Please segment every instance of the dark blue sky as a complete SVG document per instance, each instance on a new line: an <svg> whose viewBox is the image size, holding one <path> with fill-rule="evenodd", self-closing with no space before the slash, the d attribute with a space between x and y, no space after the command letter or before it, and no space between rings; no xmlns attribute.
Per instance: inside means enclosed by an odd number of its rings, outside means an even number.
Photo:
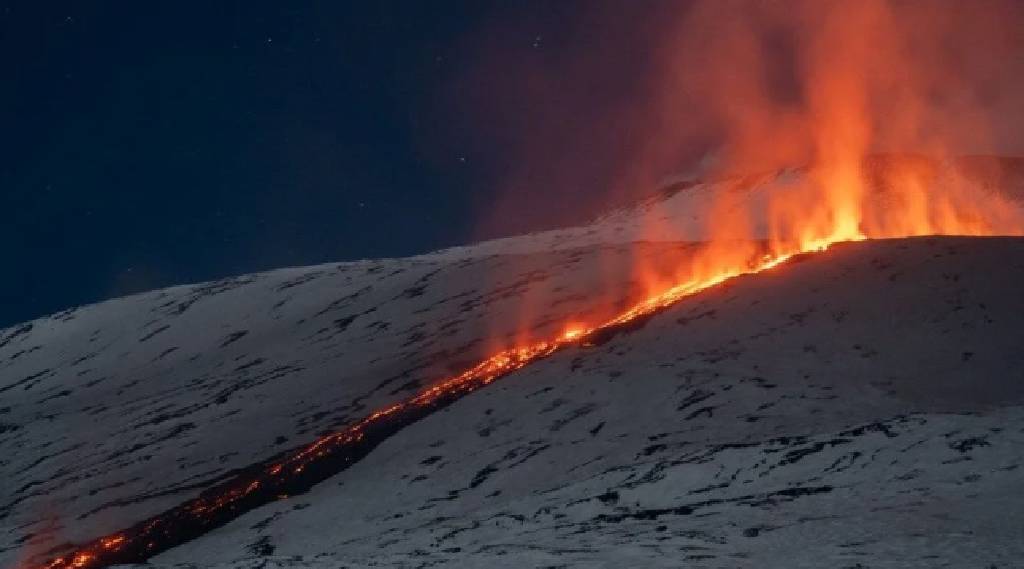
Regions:
<svg viewBox="0 0 1024 569"><path fill-rule="evenodd" d="M271 268L357 258L407 255L461 243L489 234L479 223L523 143L522 136L501 132L516 122L538 120L528 101L497 100L536 64L559 76L559 58L618 41L614 32L590 28L581 16L581 2L192 2L33 2L0 3L0 44L5 86L0 92L0 206L5 278L0 281L0 327L87 302L149 289ZM546 114L582 107L580 99L622 98L618 89L569 78ZM503 217L499 233L541 227L551 219L512 213ZM622 55L607 65L629 67L629 57Z"/></svg>

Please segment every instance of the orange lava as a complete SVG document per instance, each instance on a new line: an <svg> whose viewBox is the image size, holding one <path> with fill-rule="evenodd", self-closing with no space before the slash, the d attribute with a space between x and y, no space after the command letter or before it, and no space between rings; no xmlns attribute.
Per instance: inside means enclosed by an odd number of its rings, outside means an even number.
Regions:
<svg viewBox="0 0 1024 569"><path fill-rule="evenodd" d="M607 321L593 326L570 324L558 337L500 351L460 374L442 381L411 398L378 410L356 423L339 432L324 436L280 462L267 466L264 473L267 477L276 478L299 474L313 462L325 456L332 449L361 439L368 428L390 416L412 408L428 406L441 396L450 397L454 394L467 394L489 384L499 378L572 344L584 344L595 334L655 313L683 298L709 288L735 276L763 271L779 265L792 255L765 256L743 268L729 268L702 278L679 284L645 300ZM116 533L101 538L68 555L59 557L44 565L48 569L74 568L79 569L106 566L100 555L105 552L117 552L129 543L129 536L123 533ZM188 510L191 514L201 517L227 508L260 488L262 482L258 479L211 498L199 498L189 503ZM156 518L147 524L146 531L157 530L162 520Z"/></svg>
<svg viewBox="0 0 1024 569"><path fill-rule="evenodd" d="M264 480L283 480L302 473L306 468L339 447L357 442L364 437L367 430L390 417L418 407L428 408L439 399L468 394L506 375L571 345L584 344L602 332L614 329L659 312L683 299L741 275L757 273L775 268L797 254L823 251L834 243L867 239L862 222L853 223L841 213L854 215L837 209L831 223L818 230L807 229L799 234L799 238L770 241L767 246L750 243L711 242L699 250L687 270L690 277L660 290L604 322L589 325L576 322L570 323L555 337L501 350L462 373L444 380L410 398L380 409L341 431L322 437L279 462L266 466L261 476L213 497L201 497L189 502L188 512L198 520L217 512L232 509L235 504L260 488ZM122 532L100 538L68 555L57 558L42 566L51 569L102 567L108 565L101 554L120 551L132 538ZM983 223L961 228L954 215L940 220L952 223L924 233L955 234L989 234ZM142 537L158 531L163 520L154 517L143 529Z"/></svg>
<svg viewBox="0 0 1024 569"><path fill-rule="evenodd" d="M175 513L177 523L184 517L199 523L220 513L242 511L238 504L270 483L281 482L300 474L338 449L359 443L369 430L395 416L433 407L440 400L452 400L481 388L506 375L571 345L585 345L597 335L648 317L686 298L737 276L762 272L777 267L795 255L823 251L835 243L882 237L900 237L922 235L1024 235L1024 226L1019 209L990 195L974 194L964 186L956 194L942 193L913 171L900 173L896 193L896 207L884 210L871 206L862 198L867 192L861 169L839 167L813 172L808 182L782 189L768 201L773 233L767 242L740 241L727 239L711 240L697 250L689 263L678 269L676 282L661 286L650 282L651 294L615 316L598 323L569 322L553 337L526 343L497 352L466 371L439 382L411 398L380 409L343 430L321 438L264 469L256 475L212 496L202 496L187 503L185 514ZM107 567L113 554L130 545L137 550L157 552L151 536L169 533L168 518L157 517L131 532L108 535L41 566L50 569ZM963 196L964 202L947 199L950 195Z"/></svg>

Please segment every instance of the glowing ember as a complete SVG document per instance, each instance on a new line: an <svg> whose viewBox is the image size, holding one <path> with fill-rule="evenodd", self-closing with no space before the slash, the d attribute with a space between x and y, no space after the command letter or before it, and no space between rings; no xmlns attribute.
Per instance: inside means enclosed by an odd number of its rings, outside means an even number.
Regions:
<svg viewBox="0 0 1024 569"><path fill-rule="evenodd" d="M561 339L565 341L570 342L579 338L586 333L585 327L578 325L573 324L568 327L562 334Z"/></svg>

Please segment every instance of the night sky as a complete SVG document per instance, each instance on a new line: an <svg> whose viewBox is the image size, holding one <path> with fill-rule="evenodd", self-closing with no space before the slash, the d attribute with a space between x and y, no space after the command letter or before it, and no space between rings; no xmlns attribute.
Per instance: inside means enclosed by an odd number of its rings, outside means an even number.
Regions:
<svg viewBox="0 0 1024 569"><path fill-rule="evenodd" d="M0 10L0 42L5 81L0 100L3 147L0 157L0 206L5 278L0 283L0 327L77 305L154 288L286 266L420 253L481 238L553 225L554 215L527 214L571 211L565 203L502 213L493 228L479 220L495 218L496 193L509 191L502 179L521 164L525 136L510 125L549 116L570 115L560 130L577 131L572 121L592 123L602 107L626 100L637 47L628 30L595 28L581 15L597 4L577 2L246 2L139 2L6 2ZM537 77L563 77L571 54L595 50L606 55L601 65L625 70L614 84L594 85L584 73L565 79L545 107L517 99L514 86ZM539 167L535 192L556 180Z"/></svg>

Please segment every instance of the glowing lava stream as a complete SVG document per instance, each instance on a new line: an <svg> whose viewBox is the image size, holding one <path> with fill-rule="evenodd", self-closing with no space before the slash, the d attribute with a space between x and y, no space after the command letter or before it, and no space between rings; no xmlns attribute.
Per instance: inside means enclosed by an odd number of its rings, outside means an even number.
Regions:
<svg viewBox="0 0 1024 569"><path fill-rule="evenodd" d="M315 484L340 472L366 455L378 444L402 428L506 375L571 345L595 343L604 336L656 313L680 300L737 276L765 271L790 259L794 254L762 254L751 262L679 284L640 302L600 325L570 327L555 338L501 351L462 373L441 382L411 398L378 410L341 431L325 436L280 458L249 467L226 481L206 490L198 497L116 533L99 538L36 567L50 569L106 567L117 564L138 563L223 525L251 510L276 500L307 490ZM821 243L805 247L805 252L822 251L832 243Z"/></svg>

